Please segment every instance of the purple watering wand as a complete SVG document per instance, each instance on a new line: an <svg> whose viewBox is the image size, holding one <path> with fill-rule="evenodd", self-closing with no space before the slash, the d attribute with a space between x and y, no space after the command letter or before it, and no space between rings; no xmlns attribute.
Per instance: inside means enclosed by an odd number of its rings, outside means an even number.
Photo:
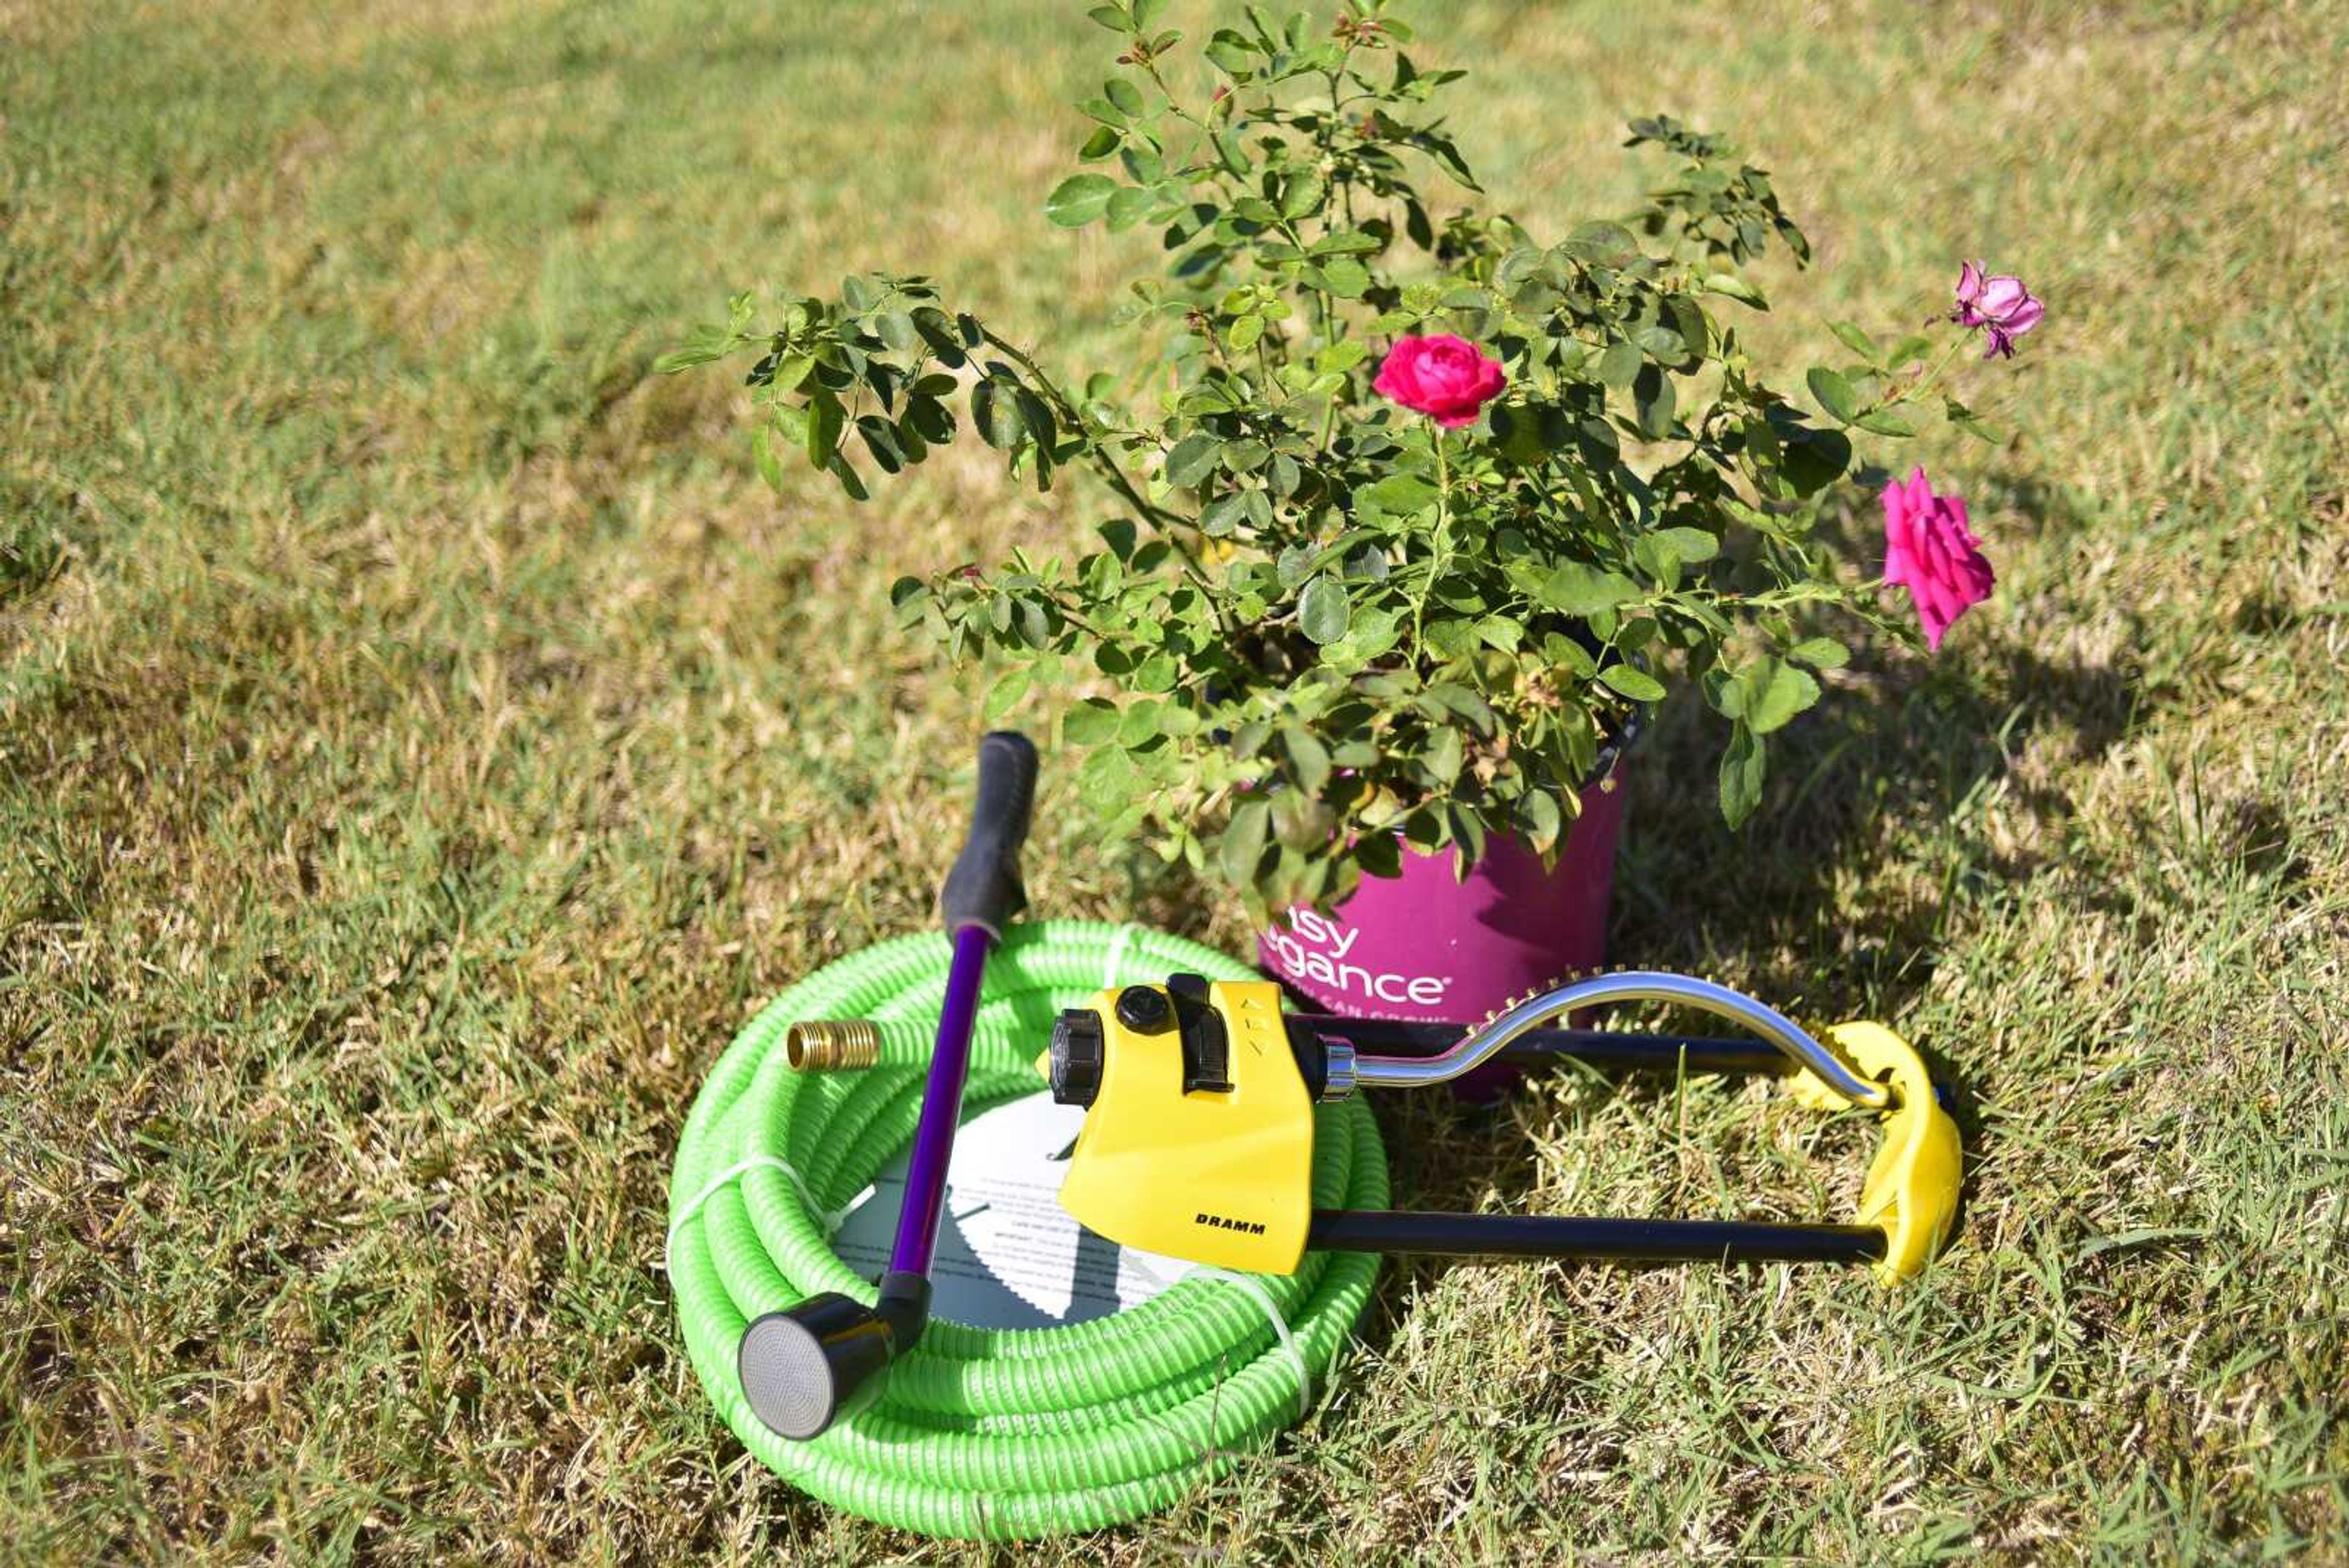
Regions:
<svg viewBox="0 0 2349 1568"><path fill-rule="evenodd" d="M748 1324L738 1345L738 1368L747 1401L761 1421L783 1438L804 1441L820 1434L895 1356L915 1345L926 1324L931 1292L928 1275L944 1208L947 1173L968 1070L970 1046L988 957L1012 917L1026 906L1017 859L1029 830L1039 763L1033 743L1014 732L985 734L979 746L977 797L971 832L943 887L940 908L953 950L934 1052L922 1101L889 1267L871 1308L840 1293L820 1293L784 1311L768 1314Z"/></svg>

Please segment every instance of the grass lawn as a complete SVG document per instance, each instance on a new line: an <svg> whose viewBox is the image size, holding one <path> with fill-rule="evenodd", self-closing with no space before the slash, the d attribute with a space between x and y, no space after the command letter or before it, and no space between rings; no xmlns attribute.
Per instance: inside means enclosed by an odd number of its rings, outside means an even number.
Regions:
<svg viewBox="0 0 2349 1568"><path fill-rule="evenodd" d="M759 1001L832 956L926 924L961 811L978 704L885 610L897 573L1081 533L1089 502L1010 490L975 445L852 510L824 481L759 482L723 375L651 378L650 362L738 286L819 289L867 265L924 271L1063 359L1104 354L1116 290L1151 245L1040 223L1109 53L1076 3L780 5L691 0L0 1L0 1563L817 1563L968 1556L823 1511L750 1463L690 1378L660 1267L667 1161L701 1075ZM1856 667L1785 738L1760 821L1732 837L1713 809L1713 727L1669 709L1636 758L1615 956L1745 985L1810 1021L1882 1016L1926 1045L1957 1085L1972 1173L1957 1243L1926 1282L1895 1293L1840 1272L1393 1267L1335 1384L1302 1431L1157 1520L1003 1561L2074 1560L2349 1559L2349 15L2337 4L1425 5L1423 60L1470 66L1460 138L1507 205L1540 232L1619 203L1655 166L1616 149L1625 118L1661 109L1738 135L1770 165L1823 265L1774 278L1768 340L1826 351L1826 318L1892 326L1936 309L1963 255L2022 272L2050 317L1983 405L2014 433L2002 447L1937 438L1921 460L1971 500L2002 586L1939 655ZM1561 1077L1484 1119L1428 1099L1387 1110L1400 1191L1413 1206L1806 1217L1851 1203L1868 1139L1744 1085L1616 1089ZM1051 763L1028 883L1051 913L1145 918L1239 949L1241 918L1098 841Z"/></svg>

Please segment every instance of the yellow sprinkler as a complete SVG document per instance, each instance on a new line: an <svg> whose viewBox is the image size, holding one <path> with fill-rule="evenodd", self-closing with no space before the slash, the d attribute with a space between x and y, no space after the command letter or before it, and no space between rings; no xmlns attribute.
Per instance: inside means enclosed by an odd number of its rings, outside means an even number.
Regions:
<svg viewBox="0 0 2349 1568"><path fill-rule="evenodd" d="M1162 985L1123 985L1060 1014L1040 1065L1058 1102L1086 1109L1061 1193L1061 1204L1087 1228L1121 1244L1237 1271L1292 1273L1308 1250L1670 1262L1868 1262L1887 1282L1916 1276L1945 1241L1959 1195L1960 1137L1918 1053L1883 1025L1858 1021L1831 1028L1824 1044L1763 1002L1715 984L1674 973L1628 971L1581 979L1507 1009L1477 1029L1284 1013L1277 984L1174 974ZM1311 1190L1316 1103L1344 1099L1361 1087L1417 1087L1446 1083L1490 1061L1540 1062L1564 1058L1624 1071L1782 1073L1798 1101L1819 1108L1864 1107L1880 1115L1884 1142L1868 1172L1856 1222L1801 1224L1315 1209ZM1761 1042L1612 1033L1555 1026L1579 1010L1633 1001L1687 1005L1751 1028Z"/></svg>

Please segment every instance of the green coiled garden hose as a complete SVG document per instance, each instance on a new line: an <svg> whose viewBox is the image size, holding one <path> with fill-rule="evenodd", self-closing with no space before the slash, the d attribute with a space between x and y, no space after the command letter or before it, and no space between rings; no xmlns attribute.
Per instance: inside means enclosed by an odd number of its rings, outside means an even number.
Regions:
<svg viewBox="0 0 2349 1568"><path fill-rule="evenodd" d="M829 1290L871 1303L876 1288L832 1251L825 1220L869 1185L912 1136L951 950L943 935L893 940L832 963L784 992L747 1025L719 1059L687 1120L671 1180L669 1269L691 1362L721 1416L755 1457L805 1492L864 1517L938 1537L1013 1539L1099 1528L1168 1506L1294 1420L1309 1396L1299 1373L1325 1374L1365 1306L1379 1262L1371 1253L1309 1253L1293 1276L1251 1276L1265 1297L1227 1278L1188 1277L1137 1308L1068 1327L996 1331L932 1317L917 1345L891 1367L877 1399L809 1442L780 1438L750 1410L736 1368L737 1344L750 1320ZM1040 1090L1033 1063L1057 1013L1106 987L1187 971L1223 980L1254 978L1247 966L1191 940L1133 926L1050 920L1011 929L988 965L966 1103L984 1107ZM1351 1099L1317 1106L1313 1185L1315 1208L1378 1209L1389 1200L1384 1151L1367 1106ZM864 1073L794 1072L782 1045L792 1022L853 1017L881 1023L880 1060ZM1285 1322L1297 1354L1283 1348L1264 1297Z"/></svg>

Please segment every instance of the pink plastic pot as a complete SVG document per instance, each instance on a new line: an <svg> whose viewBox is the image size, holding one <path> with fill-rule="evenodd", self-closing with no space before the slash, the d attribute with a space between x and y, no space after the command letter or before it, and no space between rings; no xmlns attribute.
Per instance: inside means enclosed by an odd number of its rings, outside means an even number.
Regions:
<svg viewBox="0 0 2349 1568"><path fill-rule="evenodd" d="M1406 1020L1475 1022L1511 1000L1604 963L1615 855L1621 830L1624 800L1619 764L1602 783L1583 792L1582 808L1555 867L1545 868L1537 853L1516 840L1495 840L1464 882L1455 876L1455 852L1406 853L1399 878L1368 878L1330 915L1299 908L1259 936L1260 966L1316 1010L1345 1016ZM1510 1075L1473 1075L1463 1089L1490 1093Z"/></svg>

